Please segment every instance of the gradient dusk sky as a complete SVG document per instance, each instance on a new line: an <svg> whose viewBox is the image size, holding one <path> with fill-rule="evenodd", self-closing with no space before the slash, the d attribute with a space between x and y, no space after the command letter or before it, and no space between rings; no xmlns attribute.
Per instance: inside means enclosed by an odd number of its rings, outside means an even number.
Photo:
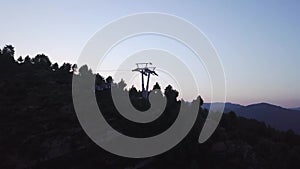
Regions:
<svg viewBox="0 0 300 169"><path fill-rule="evenodd" d="M227 81L227 101L246 105L259 102L267 102L285 107L300 107L300 101L300 19L300 1L294 0L285 1L281 0L271 0L267 1L257 0L239 1L241 0L206 1L194 0L190 1L168 0L131 0L85 1L73 0L67 1L61 0L57 1L29 0L1 1L0 14L1 18L0 35L0 44L1 48L6 44L12 44L16 49L16 57L29 55L32 57L39 53L44 53L50 57L51 61L61 63L66 62L75 63L82 49L86 43L98 30L111 21L127 15L143 12L160 12L167 13L181 17L189 21L198 27L211 41L217 50L223 64Z"/></svg>

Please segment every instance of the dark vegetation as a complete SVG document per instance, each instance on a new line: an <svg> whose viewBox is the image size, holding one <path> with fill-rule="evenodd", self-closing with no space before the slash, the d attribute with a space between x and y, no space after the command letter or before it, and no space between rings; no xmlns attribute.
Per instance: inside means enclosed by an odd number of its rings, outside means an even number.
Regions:
<svg viewBox="0 0 300 169"><path fill-rule="evenodd" d="M196 123L191 131L185 139L173 149L163 154L151 158L137 159L130 159L116 156L105 151L93 143L81 128L73 108L71 86L73 73L77 72L79 76L92 73L87 66L79 67L66 63L60 66L56 63L51 63L47 56L41 54L33 58L29 57L14 59L14 47L7 45L0 52L0 165L0 169L23 168L43 169L62 168L87 169L92 168L118 169L129 168L153 168L194 169L198 168L215 169L300 169L300 137L291 131L284 132L275 130L261 122L236 116L234 112L224 114L220 124L211 138L203 144L199 144L197 140L203 123L208 113L206 109L200 109ZM169 86L162 92L168 100L168 104L163 116L159 117L158 121L148 125L137 127L138 124L132 124L118 115L111 101L109 87L95 93L99 102L99 107L107 110L105 116L112 119L111 124L121 132L129 134L135 134L142 138L159 133L171 125L177 115L181 101L177 100L178 93ZM132 87L129 91L133 105L139 110L150 105L146 100L138 99L141 93ZM105 79L97 73L96 78L96 85L114 86L124 89L125 82L114 83L111 77ZM160 89L158 84L153 88Z"/></svg>

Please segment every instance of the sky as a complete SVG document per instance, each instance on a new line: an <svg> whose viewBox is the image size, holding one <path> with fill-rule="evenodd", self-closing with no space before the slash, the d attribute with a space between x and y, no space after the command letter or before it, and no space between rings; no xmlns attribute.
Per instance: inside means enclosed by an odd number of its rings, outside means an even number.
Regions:
<svg viewBox="0 0 300 169"><path fill-rule="evenodd" d="M1 18L0 35L0 47L10 43L16 48L16 57L28 55L32 57L39 53L47 54L52 62L57 62L61 64L65 62L75 63L85 45L91 37L105 25L110 22L124 16L142 12L162 12L178 16L187 20L197 26L211 41L218 53L223 65L226 77L227 91L227 101L245 105L262 102L266 102L286 107L300 107L300 75L299 71L300 59L300 1L295 0L283 1L279 0L273 1L250 0L246 1L233 0L215 1L188 0L184 1L174 0L153 0L149 1L137 0L81 1L77 0L67 1L62 0L58 1L31 0L23 1L12 0L1 2L0 13ZM161 47L169 48L179 55L178 44L162 38L144 36L139 38L132 39L120 46L118 56L122 53L122 49L131 49L126 52L130 53L144 47L157 47L161 42ZM202 80L202 85L200 91L204 99L209 101L209 84L205 81L208 77L199 75ZM199 74L206 74L205 70L199 67ZM111 53L112 62L119 59ZM142 40L148 43L138 43ZM109 72L103 73L109 76ZM182 97L188 97L189 93Z"/></svg>

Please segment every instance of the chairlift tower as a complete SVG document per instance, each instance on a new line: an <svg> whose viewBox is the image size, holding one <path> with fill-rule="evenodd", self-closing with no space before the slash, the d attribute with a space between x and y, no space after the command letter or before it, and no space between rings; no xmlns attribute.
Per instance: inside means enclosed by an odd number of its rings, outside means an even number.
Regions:
<svg viewBox="0 0 300 169"><path fill-rule="evenodd" d="M150 62L148 63L136 63L137 68L132 70L133 71L135 71L141 73L142 85L142 97L146 99L148 99L148 93L150 77L151 74L157 76L159 75L155 72L155 68L157 67L148 67L148 65L152 65L152 63ZM145 82L144 84L144 76L147 76L147 82L146 89L144 86Z"/></svg>

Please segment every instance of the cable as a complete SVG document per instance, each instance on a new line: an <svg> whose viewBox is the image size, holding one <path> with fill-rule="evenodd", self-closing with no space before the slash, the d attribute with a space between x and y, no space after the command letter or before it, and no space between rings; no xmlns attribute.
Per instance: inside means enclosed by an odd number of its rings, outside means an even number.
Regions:
<svg viewBox="0 0 300 169"><path fill-rule="evenodd" d="M119 70L115 69L117 70L96 70L100 72L105 72L118 71L133 71L131 70Z"/></svg>

